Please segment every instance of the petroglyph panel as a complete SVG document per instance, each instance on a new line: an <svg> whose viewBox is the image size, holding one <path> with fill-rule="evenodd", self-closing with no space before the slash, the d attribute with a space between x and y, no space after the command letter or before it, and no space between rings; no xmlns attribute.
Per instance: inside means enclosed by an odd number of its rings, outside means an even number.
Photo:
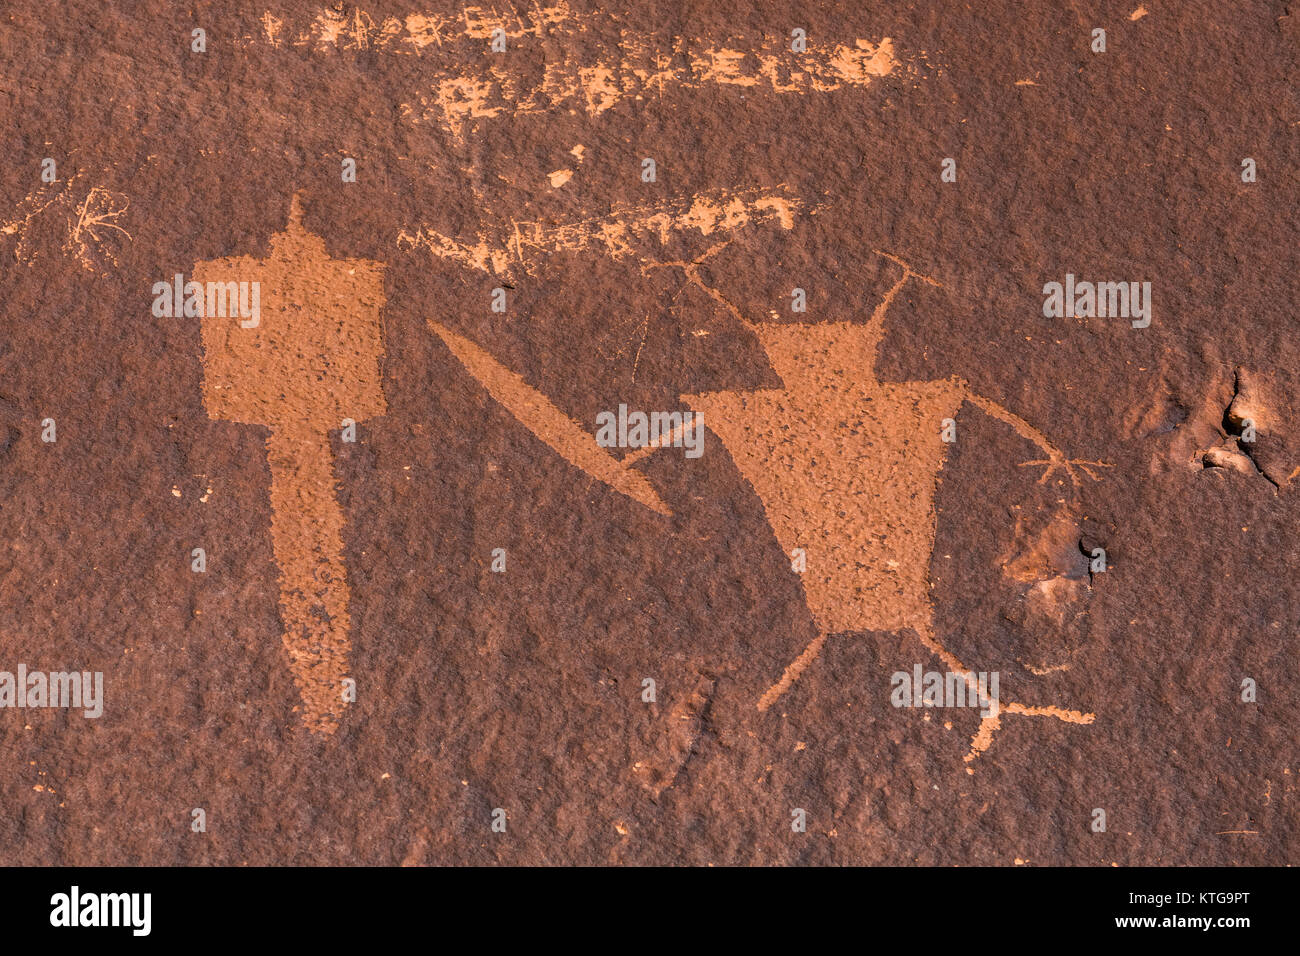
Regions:
<svg viewBox="0 0 1300 956"><path fill-rule="evenodd" d="M1300 347L1289 310L1297 256L1294 74L1300 20L1282 6L837 3L620 4L436 0L178 5L140 0L125 4L9 4L0 23L0 709L0 862L229 867L268 865L1080 865L1278 865L1296 862L1296 478Z"/></svg>

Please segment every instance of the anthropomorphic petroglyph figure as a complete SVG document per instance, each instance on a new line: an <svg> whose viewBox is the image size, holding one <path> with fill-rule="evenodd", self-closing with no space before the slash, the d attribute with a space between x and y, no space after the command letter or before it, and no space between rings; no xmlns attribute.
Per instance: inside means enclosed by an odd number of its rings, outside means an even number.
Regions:
<svg viewBox="0 0 1300 956"><path fill-rule="evenodd" d="M878 251L903 271L867 322L755 324L699 276L699 265L723 247L716 245L696 261L657 264L679 270L756 335L783 384L782 388L683 395L682 400L703 415L763 502L774 535L787 553L802 547L808 559L802 583L820 634L757 703L765 711L815 659L828 636L843 632L911 630L952 672L971 673L933 634L929 571L936 531L934 492L949 447L941 438L941 421L954 419L964 402L974 404L1041 448L1047 457L1027 464L1044 465L1043 483L1058 469L1076 481L1075 467L1087 474L1102 463L1070 461L1039 430L996 403L977 394L961 379L891 383L878 381L873 368L887 310L909 279L940 285L893 256ZM1089 723L1093 716L1075 711L1002 703L1003 713L1046 714L1071 722ZM985 718L970 753L984 750L1001 721L996 712Z"/></svg>
<svg viewBox="0 0 1300 956"><path fill-rule="evenodd" d="M1043 449L1046 458L1023 464L1044 466L1041 483L1060 470L1073 481L1102 463L1071 461L1037 429L996 403L978 395L961 379L892 383L877 381L873 368L888 306L910 279L939 285L883 251L902 273L867 322L757 324L748 321L728 299L701 278L699 267L726 244L721 242L693 262L647 262L645 269L678 269L758 338L783 383L781 388L712 392L681 397L720 438L763 503L773 533L787 553L802 547L809 563L802 582L819 634L756 703L761 711L790 689L832 634L867 631L911 631L951 672L971 673L933 634L929 571L936 529L934 491L947 453L939 425L969 401ZM667 508L631 466L657 449L649 446L616 460L586 432L479 347L435 323L429 323L470 372L530 430L576 466L662 514ZM1072 723L1091 723L1094 715L1052 706L1034 707L1006 701L983 719L966 759L972 759L988 747L1003 714L1050 716Z"/></svg>
<svg viewBox="0 0 1300 956"><path fill-rule="evenodd" d="M379 370L383 352L379 314L384 302L382 265L368 260L334 260L327 255L324 241L301 226L299 204L295 197L286 230L272 237L270 258L234 257L194 264L193 277L201 285L260 283L262 306L257 324L207 308L202 318L204 403L210 418L269 427L266 443L270 474L271 530L274 555L280 574L280 608L289 665L302 696L304 723L314 732L333 733L344 708L343 687L350 645L347 577L343 557L343 513L336 496L329 432L347 418L360 421L382 415L386 409Z"/></svg>

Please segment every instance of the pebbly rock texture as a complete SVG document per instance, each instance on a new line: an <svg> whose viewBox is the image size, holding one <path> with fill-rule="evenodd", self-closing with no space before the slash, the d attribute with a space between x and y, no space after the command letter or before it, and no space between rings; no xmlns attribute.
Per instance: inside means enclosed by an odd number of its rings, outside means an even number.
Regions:
<svg viewBox="0 0 1300 956"><path fill-rule="evenodd" d="M1299 13L1288 2L900 3L518 4L237 2L186 7L146 0L0 6L0 594L0 864L1289 864L1299 862L1297 712L1300 341L1295 334ZM999 677L999 708L898 706L900 678L930 672ZM102 717L68 704L14 685L26 671L103 673ZM1116 295L1045 316L1045 285L1150 282L1149 326ZM600 414L665 412L665 448L599 435ZM236 294L217 308L206 283L230 283ZM260 282L256 316L237 284Z"/></svg>

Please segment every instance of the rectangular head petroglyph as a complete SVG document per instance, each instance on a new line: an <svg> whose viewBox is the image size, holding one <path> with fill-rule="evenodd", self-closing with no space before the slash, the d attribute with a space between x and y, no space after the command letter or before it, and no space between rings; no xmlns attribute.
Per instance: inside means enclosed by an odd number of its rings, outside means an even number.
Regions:
<svg viewBox="0 0 1300 956"><path fill-rule="evenodd" d="M259 290L257 324L228 308L225 315L203 313L202 332L204 351L204 403L210 417L294 432L336 429L344 417L359 421L385 412L380 365L382 354L380 310L384 302L382 265L365 260L333 260L326 254L323 241L300 226L296 202L286 231L272 238L272 255L266 260L238 257L195 263L192 278L206 288L244 282Z"/></svg>

